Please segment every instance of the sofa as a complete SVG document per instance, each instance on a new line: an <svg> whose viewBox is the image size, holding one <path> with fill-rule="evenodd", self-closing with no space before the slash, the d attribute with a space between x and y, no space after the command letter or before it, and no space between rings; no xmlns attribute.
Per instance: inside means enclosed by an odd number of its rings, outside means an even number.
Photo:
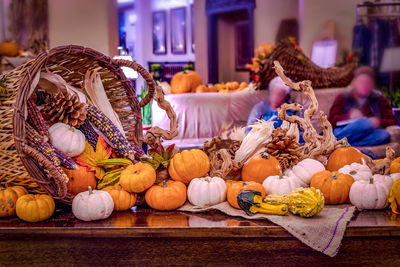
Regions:
<svg viewBox="0 0 400 267"><path fill-rule="evenodd" d="M166 100L170 102L177 115L179 135L171 141L166 141L165 144L172 143L176 143L179 148L190 148L201 147L206 139L212 138L217 135L222 126L233 122L234 126L245 126L252 107L260 101L266 101L268 97L267 91L244 91L246 92L228 93L213 93L189 94L165 95ZM315 94L319 104L319 109L328 114L330 108L336 96L348 89L346 88L331 88L327 89L316 89ZM169 120L164 111L159 108L156 103L153 103L152 110L152 114L153 126L157 126L169 129ZM396 151L396 156L400 156L400 128L396 126L392 126L387 129L391 135L391 142L389 145ZM309 104L309 100L307 96L296 91L292 91L291 96L291 100L296 103L302 104L305 109ZM378 157L381 158L385 156L386 145L372 147L362 147L359 149L368 149ZM317 114L313 119L313 124L316 129L320 131L319 120Z"/></svg>

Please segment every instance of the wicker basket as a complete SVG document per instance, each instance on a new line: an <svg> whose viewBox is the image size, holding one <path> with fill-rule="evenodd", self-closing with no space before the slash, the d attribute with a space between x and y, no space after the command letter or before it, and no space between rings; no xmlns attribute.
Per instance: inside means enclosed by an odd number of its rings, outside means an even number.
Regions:
<svg viewBox="0 0 400 267"><path fill-rule="evenodd" d="M140 65L134 62L123 60L114 60L92 49L80 46L72 45L68 46L61 46L40 54L37 58L17 70L15 75L19 74L17 92L13 117L13 130L16 152L20 157L23 164L34 181L41 186L54 198L70 205L73 196L67 192L67 186L62 171L58 168L42 154L27 144L25 130L26 125L27 109L26 105L27 101L32 94L35 88L31 88L34 80L38 78L41 72L51 72L59 75L68 83L78 89L83 87L84 76L88 69L97 69L103 82L104 88L112 106L118 115L125 131L128 140L141 147L142 127L141 108L151 101L155 90L155 84L150 74ZM149 93L139 102L134 89L123 73L121 66L125 66L135 70L142 76L149 86Z"/></svg>
<svg viewBox="0 0 400 267"><path fill-rule="evenodd" d="M268 88L269 83L273 78L277 76L274 69L274 61L278 61L285 70L285 74L294 81L311 80L313 88L321 88L344 87L349 85L353 77L354 71L358 64L356 57L351 61L345 65L340 67L321 68L314 63L301 51L297 49L294 45L287 42L280 42L278 45L268 58L263 61L263 67L259 75L260 75L258 83L259 88L264 89Z"/></svg>

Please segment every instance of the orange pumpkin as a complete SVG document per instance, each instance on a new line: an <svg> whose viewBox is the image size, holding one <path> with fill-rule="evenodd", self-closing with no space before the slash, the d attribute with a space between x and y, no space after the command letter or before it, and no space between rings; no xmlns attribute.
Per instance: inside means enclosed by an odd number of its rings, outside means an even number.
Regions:
<svg viewBox="0 0 400 267"><path fill-rule="evenodd" d="M145 195L145 199L148 205L152 208L158 210L174 210L182 206L186 201L187 195L187 191L186 186L181 182L168 180L170 181L164 181L157 185L155 185L148 189Z"/></svg>
<svg viewBox="0 0 400 267"><path fill-rule="evenodd" d="M227 191L227 199L230 205L235 208L240 209L240 208L237 202L237 195L243 191L246 190L252 190L260 192L262 196L262 199L264 199L266 195L266 192L262 184L256 182L250 181L246 182L235 182L231 184Z"/></svg>
<svg viewBox="0 0 400 267"><path fill-rule="evenodd" d="M319 189L323 194L325 198L325 204L339 204L347 202L349 199L349 195L350 189L354 181L353 177L351 175L334 172L332 172L325 170L327 171L322 171L315 174L312 176L310 186Z"/></svg>
<svg viewBox="0 0 400 267"><path fill-rule="evenodd" d="M186 93L191 92L195 92L197 87L198 86L202 84L201 78L200 77L197 73L193 71L185 70L186 71L179 72L174 75L171 80L171 92L174 94Z"/></svg>
<svg viewBox="0 0 400 267"><path fill-rule="evenodd" d="M173 180L180 181L188 185L192 179L202 177L208 173L210 169L210 162L207 154L200 150L196 149L192 150L185 150L180 153L175 154L171 160L169 164L168 171L170 175Z"/></svg>
<svg viewBox="0 0 400 267"><path fill-rule="evenodd" d="M16 203L18 199L18 196L16 192L11 188L0 188L0 217L7 217L12 216L16 214Z"/></svg>
<svg viewBox="0 0 400 267"><path fill-rule="evenodd" d="M400 173L400 157L397 158L391 162L390 168L390 172L391 174L396 173Z"/></svg>
<svg viewBox="0 0 400 267"><path fill-rule="evenodd" d="M196 93L200 93L213 92L217 92L217 90L214 86L210 85L198 85L196 89Z"/></svg>
<svg viewBox="0 0 400 267"><path fill-rule="evenodd" d="M92 188L96 188L96 184L97 182L94 171L90 171L87 167L79 165L77 170L71 170L64 168L63 169L69 179L67 185L68 190L71 194L76 195L87 190L90 185Z"/></svg>
<svg viewBox="0 0 400 267"><path fill-rule="evenodd" d="M165 214L151 213L147 216L146 221L148 226L151 227L184 227L189 225L188 221L188 217L185 215L180 213L176 214Z"/></svg>
<svg viewBox="0 0 400 267"><path fill-rule="evenodd" d="M132 193L128 192L121 187L120 185L115 185L117 186L109 186L101 190L108 192L111 196L113 200L114 204L114 210L117 211L123 211L127 210L131 208L135 205L137 198L137 197L136 193Z"/></svg>
<svg viewBox="0 0 400 267"><path fill-rule="evenodd" d="M327 170L332 171L337 171L341 168L346 165L350 165L352 163L358 163L362 164L363 163L362 159L364 158L363 154L358 150L355 148L350 146L348 142L343 142L342 147L339 148L334 151L330 156L328 160L327 166Z"/></svg>
<svg viewBox="0 0 400 267"><path fill-rule="evenodd" d="M258 154L249 160L249 162L243 166L242 171L242 181L252 181L257 182L261 184L267 177L272 176L279 175L282 170L282 168L278 160L274 157L265 152Z"/></svg>
<svg viewBox="0 0 400 267"><path fill-rule="evenodd" d="M17 44L12 42L3 42L1 43L0 44L0 56L16 57L19 53L20 52L19 48Z"/></svg>
<svg viewBox="0 0 400 267"><path fill-rule="evenodd" d="M8 188L13 190L17 194L18 198L24 195L28 194L28 192L24 187L20 186L10 186L12 187L8 187Z"/></svg>
<svg viewBox="0 0 400 267"><path fill-rule="evenodd" d="M121 172L120 180L120 184L122 188L129 192L140 193L144 191L152 186L156 180L156 173L154 169L150 164L140 162L133 165L129 165L126 169Z"/></svg>

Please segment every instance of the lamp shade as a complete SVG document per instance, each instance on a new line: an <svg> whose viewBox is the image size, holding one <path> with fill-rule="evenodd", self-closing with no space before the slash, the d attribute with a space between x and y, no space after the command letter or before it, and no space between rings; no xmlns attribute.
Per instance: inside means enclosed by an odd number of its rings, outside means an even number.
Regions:
<svg viewBox="0 0 400 267"><path fill-rule="evenodd" d="M389 72L400 71L400 47L392 47L390 48L386 48L384 51L383 58L381 63L380 72Z"/></svg>

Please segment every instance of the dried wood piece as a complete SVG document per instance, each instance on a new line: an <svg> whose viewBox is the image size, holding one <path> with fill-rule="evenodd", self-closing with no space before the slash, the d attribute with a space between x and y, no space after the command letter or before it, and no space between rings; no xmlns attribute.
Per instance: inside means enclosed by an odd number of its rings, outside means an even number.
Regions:
<svg viewBox="0 0 400 267"><path fill-rule="evenodd" d="M157 126L153 127L147 131L144 138L144 142L148 144L151 148L156 149L161 143L161 139L168 140L172 139L178 135L177 125L176 114L168 101L165 100L161 87L157 86L155 89L156 93L154 99L157 103L160 108L166 111L167 115L170 120L170 130L164 130Z"/></svg>
<svg viewBox="0 0 400 267"><path fill-rule="evenodd" d="M390 174L390 167L391 163L395 158L395 152L390 146L386 147L386 157L380 162L373 166L371 170L373 174L377 174L388 175Z"/></svg>
<svg viewBox="0 0 400 267"><path fill-rule="evenodd" d="M318 102L315 96L314 91L311 85L311 81L307 80L295 83L287 78L282 67L278 61L274 61L275 71L278 76L283 80L286 85L305 94L310 100L310 105L304 112L304 118L295 115L289 116L286 113L287 110L299 111L303 109L303 106L297 103L290 104L284 103L278 111L278 115L279 119L298 124L304 131L303 136L305 143L303 146L299 147L299 151L302 155L301 159L310 158L318 160L325 163L329 155L347 139L345 138L338 141L333 134L332 127L326 116L321 110L319 116L321 128L323 129L322 135L319 134L312 125L312 117L318 112Z"/></svg>
<svg viewBox="0 0 400 267"><path fill-rule="evenodd" d="M211 168L209 172L210 176L215 176L223 178L226 178L231 172L235 172L242 168L241 164L233 160L232 157L231 153L229 153L227 149L220 149L220 150L212 152L209 157L210 159Z"/></svg>

